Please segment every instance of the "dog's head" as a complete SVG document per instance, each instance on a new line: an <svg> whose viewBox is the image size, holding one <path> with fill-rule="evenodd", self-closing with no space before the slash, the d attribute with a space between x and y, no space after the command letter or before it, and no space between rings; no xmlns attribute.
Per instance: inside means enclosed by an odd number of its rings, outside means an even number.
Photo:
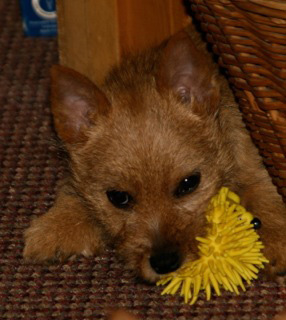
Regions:
<svg viewBox="0 0 286 320"><path fill-rule="evenodd" d="M102 90L98 88L86 78L71 70L63 67L55 67L52 72L52 108L56 130L68 149L71 157L71 165L75 188L95 214L95 219L102 229L107 242L114 245L118 253L125 258L127 265L148 280L154 281L162 274L175 270L187 259L195 259L197 252L197 243L194 237L204 234L206 225L205 210L209 200L217 191L222 183L224 173L228 165L227 154L224 150L218 117L219 89L216 74L202 54L198 51L185 33L179 33L171 39L161 51L154 51L138 58L129 60L122 66L113 71Z"/></svg>

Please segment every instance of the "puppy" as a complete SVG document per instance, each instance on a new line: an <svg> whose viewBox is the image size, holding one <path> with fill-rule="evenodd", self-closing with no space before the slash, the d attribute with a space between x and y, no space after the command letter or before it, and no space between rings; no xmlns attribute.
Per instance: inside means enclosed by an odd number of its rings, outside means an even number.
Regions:
<svg viewBox="0 0 286 320"><path fill-rule="evenodd" d="M91 255L100 253L102 247L111 246L125 260L126 266L148 281L157 281L161 275L175 270L188 260L196 259L198 254L195 237L204 236L206 224L205 211L209 201L222 186L227 186L241 197L242 204L262 222L259 233L265 245L265 255L270 261L266 272L273 275L284 270L286 266L286 212L285 207L244 127L236 103L225 79L221 76L197 34L181 31L160 46L137 56L125 59L122 64L111 71L103 86L99 88L85 77L65 67L55 66L52 70L52 110L55 128L70 156L70 175L62 182L54 205L46 214L34 220L25 234L24 257L37 261L59 258L63 259L75 254Z"/></svg>

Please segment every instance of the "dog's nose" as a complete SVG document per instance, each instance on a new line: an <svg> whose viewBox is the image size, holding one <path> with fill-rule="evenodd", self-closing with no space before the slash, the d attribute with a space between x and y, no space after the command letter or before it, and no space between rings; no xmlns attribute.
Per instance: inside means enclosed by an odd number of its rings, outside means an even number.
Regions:
<svg viewBox="0 0 286 320"><path fill-rule="evenodd" d="M181 259L179 254L177 252L173 251L174 252L164 252L153 255L150 258L150 264L152 268L156 273L161 274L165 274L176 270L180 267L181 263Z"/></svg>

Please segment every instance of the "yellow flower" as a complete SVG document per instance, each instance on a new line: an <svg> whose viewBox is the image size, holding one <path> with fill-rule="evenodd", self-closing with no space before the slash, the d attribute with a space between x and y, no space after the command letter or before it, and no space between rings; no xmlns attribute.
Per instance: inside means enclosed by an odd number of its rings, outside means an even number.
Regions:
<svg viewBox="0 0 286 320"><path fill-rule="evenodd" d="M206 238L197 237L199 253L200 258L195 261L190 261L186 263L178 271L168 274L158 281L157 285L167 285L161 294L175 294L181 287L181 294L184 298L185 303L194 304L197 300L200 290L205 290L207 300L210 300L213 289L217 295L221 296L221 288L239 294L239 287L245 292L244 280L249 284L253 279L257 279L257 274L260 269L264 267L263 263L269 263L262 253L263 245L258 236L251 223L253 217L245 208L240 205L240 198L234 193L224 186L215 197L212 198L206 212L208 222Z"/></svg>

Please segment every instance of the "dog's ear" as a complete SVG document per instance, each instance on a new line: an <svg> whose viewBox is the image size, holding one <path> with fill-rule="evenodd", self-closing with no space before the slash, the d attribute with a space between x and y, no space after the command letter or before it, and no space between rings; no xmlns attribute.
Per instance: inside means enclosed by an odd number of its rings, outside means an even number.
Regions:
<svg viewBox="0 0 286 320"><path fill-rule="evenodd" d="M208 114L214 114L217 108L220 92L220 88L217 81L217 72L210 63L205 55L196 48L189 35L184 30L171 37L163 51L159 62L159 66L156 81L159 92L164 92L167 90L172 90L182 103L189 104L192 108L193 112L200 113L207 111Z"/></svg>
<svg viewBox="0 0 286 320"><path fill-rule="evenodd" d="M66 67L56 65L51 68L51 91L52 111L56 130L59 136L65 143L70 144L84 142L86 138L86 134L88 130L94 123L98 115L103 114L107 114L110 107L110 103L104 94L88 79L86 77L71 69Z"/></svg>

